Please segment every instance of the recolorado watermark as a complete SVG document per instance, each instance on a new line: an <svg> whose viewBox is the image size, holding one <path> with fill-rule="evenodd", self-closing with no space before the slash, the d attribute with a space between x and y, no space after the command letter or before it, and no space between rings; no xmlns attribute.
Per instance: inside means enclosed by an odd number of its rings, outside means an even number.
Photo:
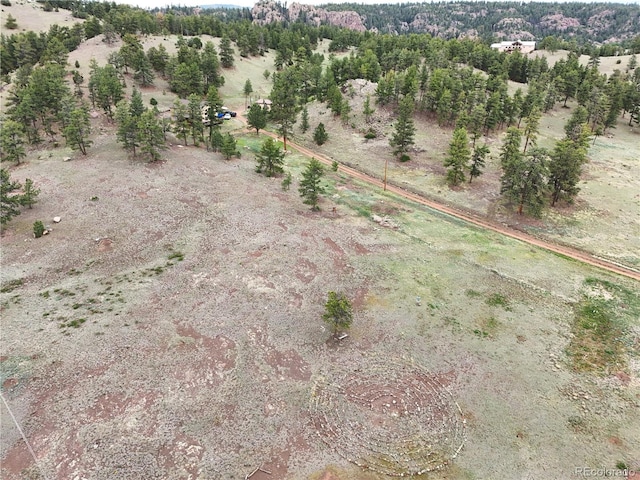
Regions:
<svg viewBox="0 0 640 480"><path fill-rule="evenodd" d="M588 477L596 478L601 477L626 478L640 478L640 473L628 468L623 469L611 468L602 468L580 467L575 467L574 474L575 475L587 478Z"/></svg>

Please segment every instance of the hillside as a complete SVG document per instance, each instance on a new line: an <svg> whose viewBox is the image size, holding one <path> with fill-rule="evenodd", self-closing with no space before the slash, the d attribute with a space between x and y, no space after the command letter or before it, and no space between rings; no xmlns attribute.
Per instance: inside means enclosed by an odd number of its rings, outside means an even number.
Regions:
<svg viewBox="0 0 640 480"><path fill-rule="evenodd" d="M287 9L277 2L266 0L257 3L252 10L253 20L260 23L282 20L303 21L312 24L326 23L359 31L367 31L396 34L411 33L426 33L443 38L472 37L503 39L540 40L551 35L581 43L590 42L606 43L628 41L637 36L640 22L640 5L628 5L604 3L536 3L492 2L491 4L471 2L413 3L368 5L359 3L337 3L315 6L293 3Z"/></svg>
<svg viewBox="0 0 640 480"><path fill-rule="evenodd" d="M445 40L427 35L384 35L296 23L262 25L217 13L193 15L189 8L156 13L107 3L64 1L85 19L76 44L44 14L41 36L21 30L0 42L7 83L1 90L2 202L0 292L0 477L4 480L48 479L135 480L327 480L575 478L584 470L629 479L640 470L640 76L637 56L588 57L569 50L502 53L475 39ZM352 324L333 333L327 299L343 293L342 310L353 313ZM223 112L223 105L237 114L224 120L202 119L203 110ZM454 184L447 159L456 156L464 178ZM313 159L319 160L315 206L310 194ZM30 204L10 180L32 185ZM273 101L268 112L251 104L259 97ZM471 151L485 154L472 176ZM456 150L451 145L459 132L467 132ZM553 179L563 180L556 200ZM561 178L551 165L572 173ZM48 234L35 238L39 222Z"/></svg>

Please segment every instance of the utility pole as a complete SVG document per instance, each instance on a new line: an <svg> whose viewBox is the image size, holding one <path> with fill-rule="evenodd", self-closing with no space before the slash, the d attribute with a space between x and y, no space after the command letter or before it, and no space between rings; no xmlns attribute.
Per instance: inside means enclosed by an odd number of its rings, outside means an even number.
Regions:
<svg viewBox="0 0 640 480"><path fill-rule="evenodd" d="M384 177L383 184L384 184L383 189L385 191L386 191L387 183L387 172L388 162L388 158L385 159Z"/></svg>

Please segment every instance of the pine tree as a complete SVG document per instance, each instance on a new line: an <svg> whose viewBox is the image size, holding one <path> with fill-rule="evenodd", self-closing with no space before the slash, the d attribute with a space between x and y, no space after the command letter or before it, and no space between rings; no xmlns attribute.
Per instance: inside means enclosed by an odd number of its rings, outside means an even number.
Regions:
<svg viewBox="0 0 640 480"><path fill-rule="evenodd" d="M581 137L573 138L568 136L564 139L556 143L555 147L550 156L549 169L549 185L551 189L551 206L554 206L561 198L571 203L579 191L578 185L582 171L582 165L586 163L587 159L588 139L590 131L586 124L582 124L583 128Z"/></svg>
<svg viewBox="0 0 640 480"><path fill-rule="evenodd" d="M144 105L142 97L140 91L134 87L132 93L130 105L130 110L131 116L135 118L136 120L139 119L146 109Z"/></svg>
<svg viewBox="0 0 640 480"><path fill-rule="evenodd" d="M247 79L244 85L243 94L244 92L245 100L245 107L246 107L249 98L253 92L253 88L250 80L248 79Z"/></svg>
<svg viewBox="0 0 640 480"><path fill-rule="evenodd" d="M322 317L325 322L330 326L333 334L336 335L340 332L349 329L353 320L353 313L351 303L345 295L341 293L337 293L333 291L328 291L328 299L325 305L325 312Z"/></svg>
<svg viewBox="0 0 640 480"><path fill-rule="evenodd" d="M149 86L153 84L155 77L151 63L148 58L143 51L140 51L135 61L134 79L139 82L143 86Z"/></svg>
<svg viewBox="0 0 640 480"><path fill-rule="evenodd" d="M187 106L191 135L193 139L194 145L199 146L199 141L203 140L204 125L202 121L201 106L201 99L199 95L191 94L188 98L188 104Z"/></svg>
<svg viewBox="0 0 640 480"><path fill-rule="evenodd" d="M209 127L209 136L207 148L211 147L213 150L213 139L214 131L218 131L222 120L218 119L216 114L221 110L223 103L216 86L211 84L208 88L207 95L205 101L205 121Z"/></svg>
<svg viewBox="0 0 640 480"><path fill-rule="evenodd" d="M200 60L200 67L204 76L205 90L207 92L210 86L221 87L225 82L224 78L220 74L220 61L214 45L211 41L205 43Z"/></svg>
<svg viewBox="0 0 640 480"><path fill-rule="evenodd" d="M547 191L548 177L548 152L541 148L534 148L526 156L521 154L511 160L501 179L502 184L501 193L511 202L518 205L518 214L523 214L524 208L529 213L538 217L544 204L544 197Z"/></svg>
<svg viewBox="0 0 640 480"><path fill-rule="evenodd" d="M210 138L211 150L215 152L220 152L224 143L224 137L219 130L220 129L215 129L213 132L212 136Z"/></svg>
<svg viewBox="0 0 640 480"><path fill-rule="evenodd" d="M588 112L586 108L582 106L578 106L573 113L566 124L564 128L565 133L567 138L572 141L577 141L581 136L583 131L583 127L587 125L588 119Z"/></svg>
<svg viewBox="0 0 640 480"><path fill-rule="evenodd" d="M284 172L283 166L285 153L281 150L279 146L272 138L268 138L262 145L260 152L256 156L257 162L256 171L259 173L264 173L268 178Z"/></svg>
<svg viewBox="0 0 640 480"><path fill-rule="evenodd" d="M371 107L370 96L371 95L367 95L363 106L363 113L365 120L366 123L370 123L372 115L376 111Z"/></svg>
<svg viewBox="0 0 640 480"><path fill-rule="evenodd" d="M136 148L139 146L138 141L138 119L131 114L131 105L125 100L123 100L117 104L115 116L117 125L116 137L126 150L131 151L134 157L136 157Z"/></svg>
<svg viewBox="0 0 640 480"><path fill-rule="evenodd" d="M231 41L227 35L224 35L221 40L219 48L220 50L220 58L221 64L223 68L231 68L234 66L234 62L233 49L231 45Z"/></svg>
<svg viewBox="0 0 640 480"><path fill-rule="evenodd" d="M287 172L281 183L281 187L283 191L288 191L292 182L292 177L291 172Z"/></svg>
<svg viewBox="0 0 640 480"><path fill-rule="evenodd" d="M472 146L475 147L477 141L482 135L486 119L486 113L484 104L480 104L475 106L471 112L468 123L469 125L468 129L470 134L471 134Z"/></svg>
<svg viewBox="0 0 640 480"><path fill-rule="evenodd" d="M7 119L2 122L2 127L0 130L0 146L3 160L13 161L20 165L20 160L26 156L24 145L24 130L21 124L11 119Z"/></svg>
<svg viewBox="0 0 640 480"><path fill-rule="evenodd" d="M93 143L88 138L91 132L90 119L88 109L86 105L82 105L71 112L71 114L68 125L64 129L63 134L68 145L73 149L79 149L83 155L87 155L87 148Z"/></svg>
<svg viewBox="0 0 640 480"><path fill-rule="evenodd" d="M536 107L534 107L529 114L526 119L526 123L524 131L525 141L523 149L523 153L526 153L527 149L530 144L535 146L538 133L539 129L539 125L541 117L541 111Z"/></svg>
<svg viewBox="0 0 640 480"><path fill-rule="evenodd" d="M234 137L228 132L224 137L221 147L221 152L226 160L230 160L232 156L237 156L238 154L236 141Z"/></svg>
<svg viewBox="0 0 640 480"><path fill-rule="evenodd" d="M173 114L174 128L173 130L178 138L182 138L185 146L187 145L187 138L189 134L190 129L190 125L188 115L188 111L186 107L180 99L176 99L173 105Z"/></svg>
<svg viewBox="0 0 640 480"><path fill-rule="evenodd" d="M448 154L444 161L444 166L448 167L447 176L448 183L452 186L456 186L465 180L465 176L464 171L467 167L471 154L469 147L469 142L466 129L459 128L454 131L452 140L450 144Z"/></svg>
<svg viewBox="0 0 640 480"><path fill-rule="evenodd" d="M21 195L14 193L20 190L22 186L19 182L11 180L9 172L3 168L0 171L0 228L4 227L12 218L20 214L19 207L21 203Z"/></svg>
<svg viewBox="0 0 640 480"><path fill-rule="evenodd" d="M72 73L72 78L75 88L75 95L79 98L83 96L83 92L81 86L84 81L84 77L76 70L75 69Z"/></svg>
<svg viewBox="0 0 640 480"><path fill-rule="evenodd" d="M146 110L140 117L137 122L137 138L142 152L147 155L150 161L156 161L160 159L160 150L166 148L162 127L153 110Z"/></svg>
<svg viewBox="0 0 640 480"><path fill-rule="evenodd" d="M351 111L351 108L347 98L344 98L342 102L341 108L340 111L340 115L342 123L346 125L349 121L349 115Z"/></svg>
<svg viewBox="0 0 640 480"><path fill-rule="evenodd" d="M10 14L8 14L5 23L5 27L9 30L13 30L18 28L18 25L16 19Z"/></svg>
<svg viewBox="0 0 640 480"><path fill-rule="evenodd" d="M32 209L33 204L37 203L37 198L40 193L40 189L36 188L32 180L27 178L22 189L22 194L20 198L20 204L24 206L28 206L29 209Z"/></svg>
<svg viewBox="0 0 640 480"><path fill-rule="evenodd" d="M325 129L325 127L323 123L319 123L314 132L313 136L314 140L317 145L323 145L328 139L328 135Z"/></svg>
<svg viewBox="0 0 640 480"><path fill-rule="evenodd" d="M393 149L393 154L400 157L401 162L409 160L408 154L406 154L410 146L414 144L415 128L412 116L413 114L413 102L410 97L405 97L400 103L398 119L396 120L395 131L390 140L390 145Z"/></svg>
<svg viewBox="0 0 640 480"><path fill-rule="evenodd" d="M247 116L247 124L252 128L256 128L256 134L259 134L259 130L264 129L267 124L267 113L262 106L257 104L254 104L249 107L249 110Z"/></svg>
<svg viewBox="0 0 640 480"><path fill-rule="evenodd" d="M311 206L312 210L316 211L320 210L318 203L320 194L324 193L325 189L321 184L321 181L324 171L322 164L317 159L313 158L307 166L302 175L302 179L300 183L299 190L300 196L304 199L303 203Z"/></svg>
<svg viewBox="0 0 640 480"><path fill-rule="evenodd" d="M329 87L327 91L327 105L334 115L340 115L343 102L343 98L342 93L339 87L334 84Z"/></svg>
<svg viewBox="0 0 640 480"><path fill-rule="evenodd" d="M293 68L289 68L279 73L274 75L274 81L271 93L271 97L272 103L270 112L270 116L273 121L279 124L279 132L283 139L285 152L287 149L287 139L291 133L292 127L296 120L296 116L298 112L297 92L298 78L297 72Z"/></svg>
<svg viewBox="0 0 640 480"><path fill-rule="evenodd" d="M109 64L104 67L98 67L97 65L91 74L88 86L91 96L92 101L98 107L103 109L110 119L114 118L112 107L116 105L124 96L123 87L116 70L112 65Z"/></svg>
<svg viewBox="0 0 640 480"><path fill-rule="evenodd" d="M484 168L485 164L485 159L488 153L489 153L489 149L486 144L481 145L473 147L473 152L471 158L471 164L469 170L469 183L471 183L473 179L479 176L483 173L482 169Z"/></svg>
<svg viewBox="0 0 640 480"><path fill-rule="evenodd" d="M306 105L305 105L302 111L301 118L301 129L302 133L306 133L310 127L309 120L309 115L308 110Z"/></svg>

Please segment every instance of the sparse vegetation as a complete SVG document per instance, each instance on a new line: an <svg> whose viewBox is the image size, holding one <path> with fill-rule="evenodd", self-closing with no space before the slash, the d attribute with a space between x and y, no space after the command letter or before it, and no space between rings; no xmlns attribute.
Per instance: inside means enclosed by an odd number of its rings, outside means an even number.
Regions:
<svg viewBox="0 0 640 480"><path fill-rule="evenodd" d="M0 286L0 293L8 293L20 287L24 284L24 280L22 279L13 279L15 280L10 280L2 283Z"/></svg>

